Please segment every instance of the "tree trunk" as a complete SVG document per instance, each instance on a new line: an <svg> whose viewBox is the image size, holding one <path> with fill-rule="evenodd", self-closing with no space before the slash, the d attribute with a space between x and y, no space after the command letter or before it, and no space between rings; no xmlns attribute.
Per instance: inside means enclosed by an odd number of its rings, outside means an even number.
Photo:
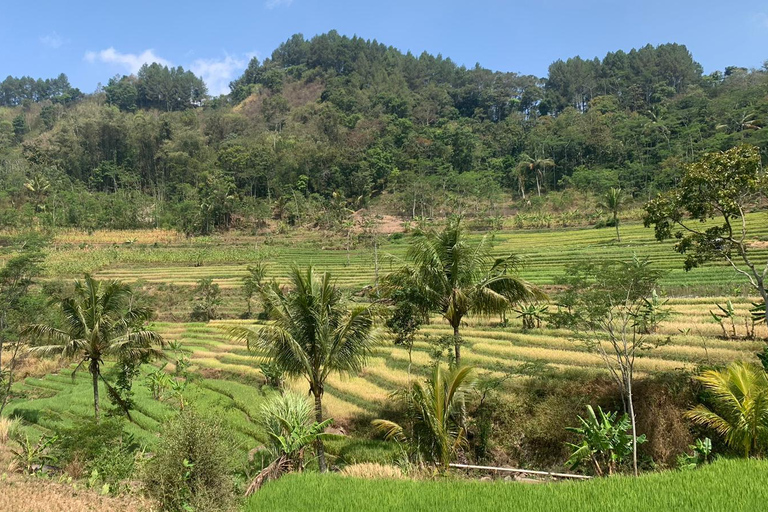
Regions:
<svg viewBox="0 0 768 512"><path fill-rule="evenodd" d="M459 326L457 324L453 329L455 356L455 361L456 367L460 367L461 350L460 346L461 342L459 330Z"/></svg>
<svg viewBox="0 0 768 512"><path fill-rule="evenodd" d="M409 360L407 372L408 374L408 382L410 386L411 379L412 359L413 341L411 341L411 343L408 347L408 354Z"/></svg>
<svg viewBox="0 0 768 512"><path fill-rule="evenodd" d="M318 438L316 442L316 451L320 472L323 473L327 471L327 467L324 449L324 445L322 439ZM317 390L313 390L315 405L316 422L320 423L323 421L322 406L322 391Z"/></svg>
<svg viewBox="0 0 768 512"><path fill-rule="evenodd" d="M99 423L100 421L99 396L99 369L98 360L92 359L90 363L90 371L92 375L93 388L94 402L94 409L96 422Z"/></svg>
<svg viewBox="0 0 768 512"><path fill-rule="evenodd" d="M0 416L8 403L10 397L12 385L13 384L14 368L20 345L20 341L17 342L7 364L8 368L6 377L5 388L0 405ZM0 364L0 370L3 368Z"/></svg>
<svg viewBox="0 0 768 512"><path fill-rule="evenodd" d="M618 213L614 211L613 218L614 216L614 222L616 230L617 236L617 242L621 242L619 227L619 222L617 214Z"/></svg>
<svg viewBox="0 0 768 512"><path fill-rule="evenodd" d="M631 374L626 377L627 398L631 422L632 434L632 440L633 466L634 474L637 478L638 474L637 453L637 439L636 424L633 401L632 380Z"/></svg>

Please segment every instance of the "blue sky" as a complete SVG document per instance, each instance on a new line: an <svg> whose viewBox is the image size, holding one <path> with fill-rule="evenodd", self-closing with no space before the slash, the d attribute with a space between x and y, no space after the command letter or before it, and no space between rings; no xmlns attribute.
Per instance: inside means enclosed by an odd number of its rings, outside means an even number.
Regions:
<svg viewBox="0 0 768 512"><path fill-rule="evenodd" d="M685 43L707 72L733 65L759 68L768 57L768 2L752 0L713 1L675 0L658 1L562 0L525 1L391 0L380 2L341 0L233 0L221 2L138 0L118 2L85 0L24 2L7 0L0 14L0 75L50 77L64 71L75 86L89 93L116 74L134 72L146 60L188 67L204 77L212 93L226 92L228 82L239 75L251 56L267 57L278 44L299 31L307 37L336 28L342 34L371 38L405 51L439 53L469 67L477 63L492 69L544 76L551 61L577 55L587 58L602 57L609 51L669 42Z"/></svg>

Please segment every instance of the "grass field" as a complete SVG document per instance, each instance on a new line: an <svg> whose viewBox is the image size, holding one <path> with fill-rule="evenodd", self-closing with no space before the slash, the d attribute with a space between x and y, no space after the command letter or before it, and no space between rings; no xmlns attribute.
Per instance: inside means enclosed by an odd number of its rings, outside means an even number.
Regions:
<svg viewBox="0 0 768 512"><path fill-rule="evenodd" d="M290 475L266 486L253 497L246 507L246 511L270 510L274 512L304 510L347 512L440 510L444 512L503 511L536 512L559 511L602 512L607 510L626 511L671 511L684 512L725 511L742 512L764 510L768 489L765 485L768 462L761 460L721 460L701 469L683 472L677 471L646 475L639 478L619 477L582 482L555 483L542 485L504 482L367 480L333 475L308 474Z"/></svg>
<svg viewBox="0 0 768 512"><path fill-rule="evenodd" d="M224 288L238 287L248 264L262 257L267 263L272 276L283 277L291 264L312 265L332 272L341 286L354 290L372 284L374 279L372 252L369 248L357 247L350 252L348 266L346 250L330 236L322 237L315 233L302 238L295 235L278 240L271 237L239 237L184 239L165 231L128 233L112 232L85 234L67 233L59 237L46 262L48 274L52 276L75 276L87 271L122 280L190 286L205 277L211 277ZM657 267L668 272L661 282L669 294L680 295L734 294L734 290L745 291L742 278L724 263L714 263L692 272L682 270L682 257L672 250L672 242L659 243L654 240L652 230L635 223L622 226L622 242L616 242L614 228L578 228L553 230L506 230L496 234L496 253L501 254L511 252L523 257L525 264L522 276L539 285L553 285L567 264L604 258L629 259L634 254L651 259ZM755 258L764 261L768 256L768 248L764 243L768 238L768 216L763 212L748 215L748 227L755 241ZM381 272L385 273L399 264L407 248L407 237L383 243L380 252Z"/></svg>

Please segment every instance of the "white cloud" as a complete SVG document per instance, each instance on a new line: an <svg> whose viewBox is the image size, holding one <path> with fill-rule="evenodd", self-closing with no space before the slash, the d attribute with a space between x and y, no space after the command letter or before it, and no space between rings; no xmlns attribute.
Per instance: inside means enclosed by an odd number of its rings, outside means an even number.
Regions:
<svg viewBox="0 0 768 512"><path fill-rule="evenodd" d="M229 93L229 84L246 65L246 61L240 58L227 55L221 59L197 59L191 64L190 69L197 75L201 77L206 84L210 95L215 96Z"/></svg>
<svg viewBox="0 0 768 512"><path fill-rule="evenodd" d="M55 31L39 38L39 42L45 46L55 49L59 48L68 42L61 37L56 31Z"/></svg>
<svg viewBox="0 0 768 512"><path fill-rule="evenodd" d="M166 66L172 66L169 61L160 57L154 53L154 50L150 49L146 50L140 54L121 53L114 49L114 46L97 52L90 51L86 52L84 59L91 63L99 62L118 65L122 67L130 73L137 73L143 64L157 63Z"/></svg>
<svg viewBox="0 0 768 512"><path fill-rule="evenodd" d="M268 0L264 3L267 9L272 9L283 6L286 7L290 6L293 2L293 0Z"/></svg>
<svg viewBox="0 0 768 512"><path fill-rule="evenodd" d="M254 52L242 55L226 55L220 58L199 58L184 67L203 79L210 95L215 96L229 93L229 83L236 78L246 66ZM142 65L155 62L162 65L171 66L171 62L159 56L151 49L146 50L140 54L120 53L114 47L96 52L88 51L84 56L84 60L91 63L101 63L114 65L122 67L127 73L136 74Z"/></svg>

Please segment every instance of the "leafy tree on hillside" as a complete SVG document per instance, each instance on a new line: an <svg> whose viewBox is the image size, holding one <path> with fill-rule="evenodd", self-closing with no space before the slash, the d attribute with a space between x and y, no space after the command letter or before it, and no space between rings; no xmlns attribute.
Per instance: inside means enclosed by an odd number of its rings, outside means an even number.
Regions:
<svg viewBox="0 0 768 512"><path fill-rule="evenodd" d="M59 355L65 358L81 358L76 371L86 363L92 376L95 419L100 419L99 394L99 379L109 388L113 389L101 372L105 358L111 356L136 360L148 357L158 357L162 355L163 338L158 334L143 327L152 314L149 309L133 304L131 287L118 281L98 281L86 274L83 280L75 280L74 295L62 299L59 305L64 318L64 325L60 328L49 325L37 324L28 326L25 331L29 336L48 341L52 344L34 346L30 349L31 353L47 356Z"/></svg>
<svg viewBox="0 0 768 512"><path fill-rule="evenodd" d="M686 166L684 176L676 189L660 195L646 204L644 222L646 227L653 225L657 240L662 241L674 237L677 241L673 249L685 256L684 269L689 270L712 260L720 259L728 262L735 271L744 276L765 301L768 297L766 282L768 275L768 261L758 263L754 258L754 236L750 235L750 229L744 216L768 190L768 175L762 166L759 148L748 145L742 145L725 151L709 153L696 162Z"/></svg>
<svg viewBox="0 0 768 512"><path fill-rule="evenodd" d="M258 351L263 358L274 361L290 376L307 379L310 393L314 396L316 422L323 424L322 399L327 378L333 373L345 375L353 374L363 368L377 340L374 330L374 323L377 315L375 305L350 305L341 291L333 284L329 273L318 274L310 265L305 271L295 268L291 271L288 288L281 288L275 281L261 290L262 300L269 317L274 322L266 325L250 327L232 327L229 332L233 338L247 341L249 348ZM323 442L319 439L316 446L321 471L327 471Z"/></svg>
<svg viewBox="0 0 768 512"><path fill-rule="evenodd" d="M519 186L523 197L525 197L523 184L527 175L533 174L535 178L538 196L541 196L541 188L547 171L555 167L555 163L553 159L549 158L535 158L526 154L522 154L520 163L518 165L518 179L521 180Z"/></svg>

